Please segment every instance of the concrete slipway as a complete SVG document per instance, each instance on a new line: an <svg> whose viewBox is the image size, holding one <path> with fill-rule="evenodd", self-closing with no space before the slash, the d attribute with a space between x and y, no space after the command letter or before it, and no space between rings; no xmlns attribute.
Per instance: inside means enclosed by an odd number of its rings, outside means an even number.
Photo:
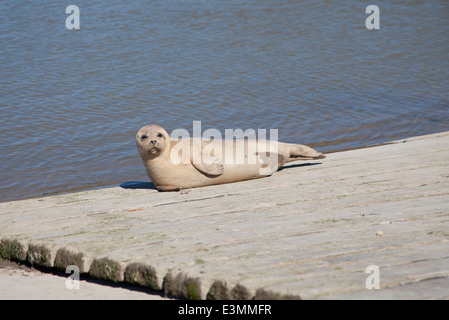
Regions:
<svg viewBox="0 0 449 320"><path fill-rule="evenodd" d="M269 178L161 194L148 183L124 183L117 187L24 200L0 203L0 256L4 259L24 261L36 266L54 267L64 270L67 265L74 264L93 277L119 282L124 281L141 284L173 296L192 299L205 298L303 298L307 299L348 298L390 298L394 299L449 298L449 131L399 141L374 147L329 154L323 161L296 162ZM378 266L380 290L367 290L365 280L376 273L364 273L369 265Z"/></svg>

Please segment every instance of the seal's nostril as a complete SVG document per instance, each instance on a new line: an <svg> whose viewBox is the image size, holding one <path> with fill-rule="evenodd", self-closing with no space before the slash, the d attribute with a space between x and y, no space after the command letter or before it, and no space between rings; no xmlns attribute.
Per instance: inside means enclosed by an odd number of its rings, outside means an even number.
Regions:
<svg viewBox="0 0 449 320"><path fill-rule="evenodd" d="M155 145L157 141L155 140L151 140L151 142L154 146Z"/></svg>

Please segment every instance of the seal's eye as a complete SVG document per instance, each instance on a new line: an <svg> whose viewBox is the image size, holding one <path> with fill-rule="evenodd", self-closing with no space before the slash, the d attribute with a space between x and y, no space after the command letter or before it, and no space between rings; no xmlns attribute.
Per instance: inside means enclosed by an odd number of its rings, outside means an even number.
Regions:
<svg viewBox="0 0 449 320"><path fill-rule="evenodd" d="M158 133L157 136L157 137L162 138L163 137L162 133Z"/></svg>
<svg viewBox="0 0 449 320"><path fill-rule="evenodd" d="M144 140L148 138L148 136L144 134L144 135L141 136L141 140Z"/></svg>

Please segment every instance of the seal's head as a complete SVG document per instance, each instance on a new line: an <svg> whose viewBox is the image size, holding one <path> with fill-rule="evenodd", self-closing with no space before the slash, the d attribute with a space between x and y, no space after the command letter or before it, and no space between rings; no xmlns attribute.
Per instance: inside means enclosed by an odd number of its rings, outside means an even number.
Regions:
<svg viewBox="0 0 449 320"><path fill-rule="evenodd" d="M170 145L170 138L166 131L162 127L158 125L148 125L143 127L137 132L136 139L137 146L140 154L143 160L150 160L155 158L164 153L164 151L168 150Z"/></svg>

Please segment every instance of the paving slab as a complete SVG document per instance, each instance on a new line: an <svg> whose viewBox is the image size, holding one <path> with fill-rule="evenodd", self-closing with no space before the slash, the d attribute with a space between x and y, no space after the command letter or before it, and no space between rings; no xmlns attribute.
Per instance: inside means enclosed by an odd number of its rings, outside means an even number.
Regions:
<svg viewBox="0 0 449 320"><path fill-rule="evenodd" d="M159 192L148 182L125 182L115 187L16 201L0 203L0 257L47 267L64 269L67 265L76 264L82 272L88 272L94 277L117 282L126 281L147 286L174 296L191 299L220 298L249 298L358 299L386 297L393 299L449 298L448 278L449 274L449 131L435 134L410 138L378 146L328 154L324 160L292 163L268 178L174 192ZM380 289L367 289L367 278L376 274L365 272L369 265L377 268Z"/></svg>

